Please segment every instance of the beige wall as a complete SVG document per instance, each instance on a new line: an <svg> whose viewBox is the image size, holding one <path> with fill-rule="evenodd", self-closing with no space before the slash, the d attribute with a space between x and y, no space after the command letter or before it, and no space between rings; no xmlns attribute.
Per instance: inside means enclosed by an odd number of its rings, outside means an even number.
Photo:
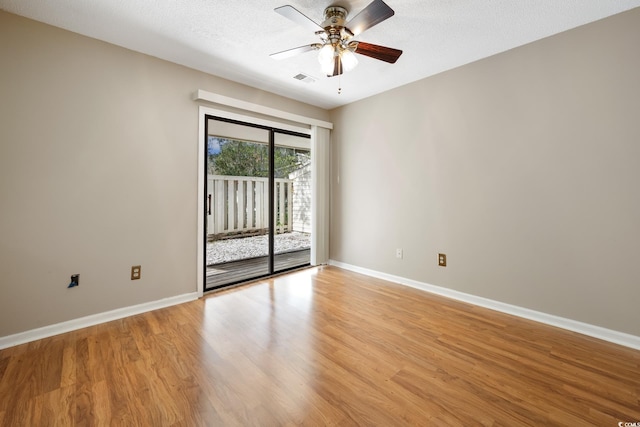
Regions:
<svg viewBox="0 0 640 427"><path fill-rule="evenodd" d="M331 258L336 261L412 279L640 336L640 48L640 8L468 65L332 111L331 118L335 126L332 142ZM437 252L448 254L448 268L437 267ZM395 259L395 248L404 248L404 260Z"/></svg>
<svg viewBox="0 0 640 427"><path fill-rule="evenodd" d="M640 123L640 84L636 75L640 65L640 9L635 10L334 110L331 116L325 111L0 11L0 326L0 337L105 311L196 291L197 105L190 98L197 88L333 122L331 259L630 333L640 336L640 220ZM141 263L143 279L130 282L129 267ZM70 274L81 273L81 286L67 291ZM436 253L448 253L449 267L436 267ZM394 257L398 246L405 250L402 261Z"/></svg>
<svg viewBox="0 0 640 427"><path fill-rule="evenodd" d="M0 337L88 315L196 291L196 236L198 105L190 99L197 88L324 120L329 116L326 111L26 19L0 11ZM142 264L142 280L130 281L130 266ZM80 287L73 289L66 288L72 273L80 273Z"/></svg>

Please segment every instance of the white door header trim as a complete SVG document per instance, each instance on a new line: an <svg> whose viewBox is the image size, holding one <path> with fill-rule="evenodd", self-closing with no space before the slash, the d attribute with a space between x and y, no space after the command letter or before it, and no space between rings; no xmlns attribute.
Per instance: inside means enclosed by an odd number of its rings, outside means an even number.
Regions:
<svg viewBox="0 0 640 427"><path fill-rule="evenodd" d="M317 126L329 129L333 129L333 123L320 120L304 116L249 102L206 91L199 89L193 96L194 101L205 101L223 105L270 116L300 123L313 126Z"/></svg>

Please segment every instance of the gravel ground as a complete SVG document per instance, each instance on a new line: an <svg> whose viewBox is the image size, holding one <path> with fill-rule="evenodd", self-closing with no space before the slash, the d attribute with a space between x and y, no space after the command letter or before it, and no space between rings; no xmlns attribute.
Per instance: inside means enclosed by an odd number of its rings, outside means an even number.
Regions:
<svg viewBox="0 0 640 427"><path fill-rule="evenodd" d="M242 259L268 255L268 235L232 239L220 240L207 243L207 265L215 264ZM310 235L306 233L294 232L280 234L275 236L275 251L278 253L310 248Z"/></svg>

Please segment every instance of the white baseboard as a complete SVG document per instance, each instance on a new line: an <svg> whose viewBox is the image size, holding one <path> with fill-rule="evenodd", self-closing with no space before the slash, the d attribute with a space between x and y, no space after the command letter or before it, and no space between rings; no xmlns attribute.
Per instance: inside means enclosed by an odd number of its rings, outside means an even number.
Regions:
<svg viewBox="0 0 640 427"><path fill-rule="evenodd" d="M631 348L640 350L640 337L573 320L521 307L433 285L348 264L330 259L329 264L341 268L369 276L404 285L435 294L501 312L575 332Z"/></svg>
<svg viewBox="0 0 640 427"><path fill-rule="evenodd" d="M139 314L187 302L198 299L198 293L194 292L127 307L113 310L63 322L3 337L0 337L0 350L6 348L76 330L91 326Z"/></svg>

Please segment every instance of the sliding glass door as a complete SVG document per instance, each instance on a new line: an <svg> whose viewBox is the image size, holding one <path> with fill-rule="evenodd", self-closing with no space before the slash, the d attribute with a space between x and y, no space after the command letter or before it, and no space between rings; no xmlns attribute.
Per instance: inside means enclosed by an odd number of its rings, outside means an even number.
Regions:
<svg viewBox="0 0 640 427"><path fill-rule="evenodd" d="M310 179L311 157L308 135L269 127L208 116L206 122L207 175L205 197L206 246L205 250L206 280L205 290L210 290L310 264Z"/></svg>
<svg viewBox="0 0 640 427"><path fill-rule="evenodd" d="M275 207L273 211L275 216L274 245L274 271L278 272L302 265L310 264L311 234L311 154L308 136L302 137L298 135L275 132L274 134L274 173L275 177L274 196Z"/></svg>

